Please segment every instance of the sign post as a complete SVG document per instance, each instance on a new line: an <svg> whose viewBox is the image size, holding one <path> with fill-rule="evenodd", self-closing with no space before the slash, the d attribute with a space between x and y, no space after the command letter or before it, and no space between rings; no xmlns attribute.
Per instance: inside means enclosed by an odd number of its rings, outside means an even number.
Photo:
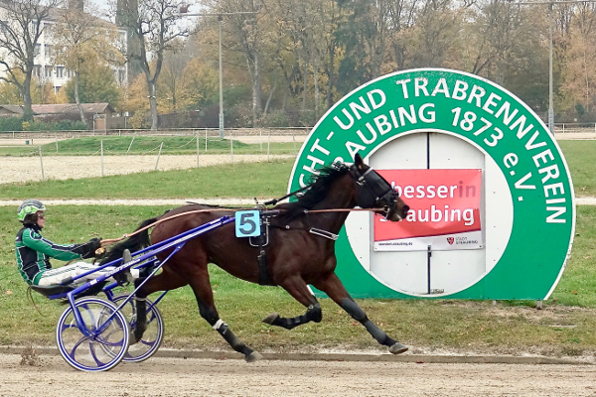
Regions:
<svg viewBox="0 0 596 397"><path fill-rule="evenodd" d="M569 171L561 150L545 125L527 105L502 87L477 76L445 69L419 69L394 73L369 82L347 95L328 111L314 128L302 147L294 166L289 185L290 191L304 187L320 167L337 162L351 162L358 152L393 185L412 209L401 225L384 222L367 213L351 213L336 245L338 261L337 273L354 297L402 298L515 299L543 300L548 298L561 276L571 248L575 225L575 200Z"/></svg>

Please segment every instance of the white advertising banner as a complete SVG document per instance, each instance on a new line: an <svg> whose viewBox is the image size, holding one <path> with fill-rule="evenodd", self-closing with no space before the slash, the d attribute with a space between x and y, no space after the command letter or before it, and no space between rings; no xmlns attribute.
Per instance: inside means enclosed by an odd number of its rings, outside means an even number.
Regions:
<svg viewBox="0 0 596 397"><path fill-rule="evenodd" d="M389 222L379 215L375 215L374 224L374 250L379 251L410 251L427 250L429 245L435 250L479 249L483 247L480 207L482 184L482 171L478 169L459 169L455 170L437 169L417 169L415 170L378 170L380 174L394 186L400 196L410 207L407 218L401 222Z"/></svg>

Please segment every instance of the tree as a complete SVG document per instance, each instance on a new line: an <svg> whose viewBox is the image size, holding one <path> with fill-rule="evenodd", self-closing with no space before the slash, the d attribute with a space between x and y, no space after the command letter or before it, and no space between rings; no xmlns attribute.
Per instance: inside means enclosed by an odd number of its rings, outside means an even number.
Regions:
<svg viewBox="0 0 596 397"><path fill-rule="evenodd" d="M265 8L264 0L210 0L205 2L211 12L217 14L221 13L224 14L228 13L224 26L228 34L233 38L229 43L230 47L242 54L245 60L251 81L252 95L252 125L255 126L262 110L262 93L263 45L262 41L265 33L262 19L265 15L259 15Z"/></svg>
<svg viewBox="0 0 596 397"><path fill-rule="evenodd" d="M53 88L50 83L39 82L36 77L33 77L30 92L32 103L39 103L43 104L52 103L56 103L56 96L54 95ZM0 103L4 104L23 105L23 100L21 92L18 87L18 86L12 83L4 81L0 81ZM20 70L15 70L15 77L20 84L25 78Z"/></svg>
<svg viewBox="0 0 596 397"><path fill-rule="evenodd" d="M561 90L566 100L564 104L566 108L575 108L578 113L589 113L593 112L596 106L596 77L594 74L594 65L596 62L596 8L591 4L583 4L577 9L575 17L571 25L567 53L567 61Z"/></svg>
<svg viewBox="0 0 596 397"><path fill-rule="evenodd" d="M128 112L135 113L129 120L130 124L133 128L146 128L149 126L145 124L146 113L149 107L147 100L147 89L146 80L144 75L139 74L125 89L124 94L124 102L122 107Z"/></svg>
<svg viewBox="0 0 596 397"><path fill-rule="evenodd" d="M458 4L453 0L430 0L421 4L416 11L414 26L408 30L406 37L410 40L409 59L409 67L440 67L451 66L450 62L457 60L459 56L458 45L461 40L461 33L467 2L463 5Z"/></svg>
<svg viewBox="0 0 596 397"><path fill-rule="evenodd" d="M81 103L106 102L114 107L118 106L121 100L122 92L115 79L114 72L110 66L100 63L91 61L83 62L80 67L77 74L78 78L69 80L67 84L63 87L70 103L78 101Z"/></svg>
<svg viewBox="0 0 596 397"><path fill-rule="evenodd" d="M160 106L168 109L168 112L175 111L180 107L185 107L184 98L187 88L183 78L183 72L191 58L190 54L186 49L183 42L181 40L178 45L175 45L173 50L166 52L164 56L164 64L161 78L158 82L157 87L157 99Z"/></svg>
<svg viewBox="0 0 596 397"><path fill-rule="evenodd" d="M53 85L50 81L41 81L37 86L37 90L33 90L39 92L39 99L35 101L35 103L44 104L56 104L57 100ZM35 99L35 95L32 93L32 99Z"/></svg>
<svg viewBox="0 0 596 397"><path fill-rule="evenodd" d="M117 50L114 44L118 39L119 35L117 30L110 24L93 16L98 13L90 5L89 1L81 0L80 7L71 7L60 15L57 22L50 31L56 51L55 61L67 67L74 75L72 80L74 84L69 84L69 93L73 93L74 101L77 105L82 122L89 128L81 103L79 92L81 73L84 67L91 64L93 69L100 64L110 64L115 65L123 63L123 57ZM108 86L114 81L113 76L104 82ZM93 85L88 80L88 85ZM114 102L109 102L114 106Z"/></svg>
<svg viewBox="0 0 596 397"><path fill-rule="evenodd" d="M138 7L138 18L135 20L129 16L136 14L130 10L122 13L122 24L134 31L139 43L139 53L128 54L129 60L138 60L146 80L151 116L151 129L155 131L158 127L158 120L156 88L163 66L165 52L174 48L176 38L187 36L190 30L188 26L178 23L180 8L187 3L183 0L139 0L137 5L134 0L126 2L128 7Z"/></svg>
<svg viewBox="0 0 596 397"><path fill-rule="evenodd" d="M0 103L4 104L19 105L23 104L21 93L16 85L9 83L5 81L0 81Z"/></svg>
<svg viewBox="0 0 596 397"><path fill-rule="evenodd" d="M418 7L419 0L398 0L386 3L387 11L387 29L389 44L393 51L393 55L397 70L403 70L405 66L406 49L408 45L408 41L404 39L404 33L414 25L415 12Z"/></svg>
<svg viewBox="0 0 596 397"><path fill-rule="evenodd" d="M196 109L205 107L212 103L218 92L218 77L217 72L206 65L198 58L195 58L188 63L183 72L182 77L182 84L185 88L183 95L185 103L188 107L192 107Z"/></svg>
<svg viewBox="0 0 596 397"><path fill-rule="evenodd" d="M6 76L1 76L0 80L11 83L18 87L23 99L24 107L23 119L30 122L33 118L31 92L32 73L34 68L35 50L40 38L44 31L43 20L47 20L51 9L59 6L63 2L60 0L16 0L12 1L1 1L0 6L4 15L0 25L0 47L2 54L0 58L0 64L5 68ZM18 74L19 70L24 78L19 81Z"/></svg>

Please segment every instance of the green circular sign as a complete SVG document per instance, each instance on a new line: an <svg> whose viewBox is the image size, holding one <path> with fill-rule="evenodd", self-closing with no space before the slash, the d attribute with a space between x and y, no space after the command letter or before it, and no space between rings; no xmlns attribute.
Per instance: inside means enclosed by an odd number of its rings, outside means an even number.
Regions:
<svg viewBox="0 0 596 397"><path fill-rule="evenodd" d="M361 234L349 236L344 227L336 245L338 261L337 273L354 297L377 297L394 298L427 297L475 299L547 299L560 278L571 249L575 225L575 199L569 171L562 152L544 124L528 106L510 92L488 80L462 72L442 69L419 69L393 73L367 83L347 95L330 109L316 125L305 142L296 160L289 184L290 191L302 188L319 168L337 161L350 162L358 152L376 168L374 158L384 151L385 158L405 147L417 136L445 137L452 140L442 148L435 144L436 160L426 168L447 169L466 160L469 154L483 159L480 167L456 167L461 168L481 168L483 172L483 234L487 240L478 248L486 252L475 256L481 262L479 276L459 284L455 278L448 282L458 286L439 290L429 294L393 284L384 278L386 274L401 272L400 278L417 277L424 272L411 259L413 254L379 254L373 267L365 260L376 253L361 254L356 245L372 250L372 233L364 220ZM450 252L435 280L447 280L452 273L463 272L468 256ZM400 168L421 168L410 153L412 162L400 164ZM400 267L402 262L411 264L410 268ZM451 157L458 157L453 164Z"/></svg>

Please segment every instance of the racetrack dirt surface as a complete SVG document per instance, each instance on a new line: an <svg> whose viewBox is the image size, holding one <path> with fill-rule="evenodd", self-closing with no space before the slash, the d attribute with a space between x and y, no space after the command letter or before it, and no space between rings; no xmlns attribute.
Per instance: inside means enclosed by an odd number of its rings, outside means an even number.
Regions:
<svg viewBox="0 0 596 397"><path fill-rule="evenodd" d="M131 155L127 156L103 156L103 176L127 174L154 171L157 163L157 170L187 169L196 167L198 158L194 155L162 155L157 162L157 156L147 156ZM102 160L100 156L44 156L43 161L43 178L56 180L73 179L102 176ZM0 157L0 184L9 183L42 180L42 160L38 157ZM200 155L199 160L200 167L227 163L260 162L281 158L288 158L288 156L272 155L236 155L232 156L227 155Z"/></svg>
<svg viewBox="0 0 596 397"><path fill-rule="evenodd" d="M266 396L270 397L293 396L465 396L571 396L575 397L596 396L596 366L588 365L458 364L439 364L384 362L292 361L264 361L248 364L241 360L188 359L176 358L152 358L140 364L121 364L109 372L91 374L74 370L58 356L37 356L34 365L21 365L21 355L3 353L0 357L0 396L46 397L79 396L107 397L174 396Z"/></svg>

